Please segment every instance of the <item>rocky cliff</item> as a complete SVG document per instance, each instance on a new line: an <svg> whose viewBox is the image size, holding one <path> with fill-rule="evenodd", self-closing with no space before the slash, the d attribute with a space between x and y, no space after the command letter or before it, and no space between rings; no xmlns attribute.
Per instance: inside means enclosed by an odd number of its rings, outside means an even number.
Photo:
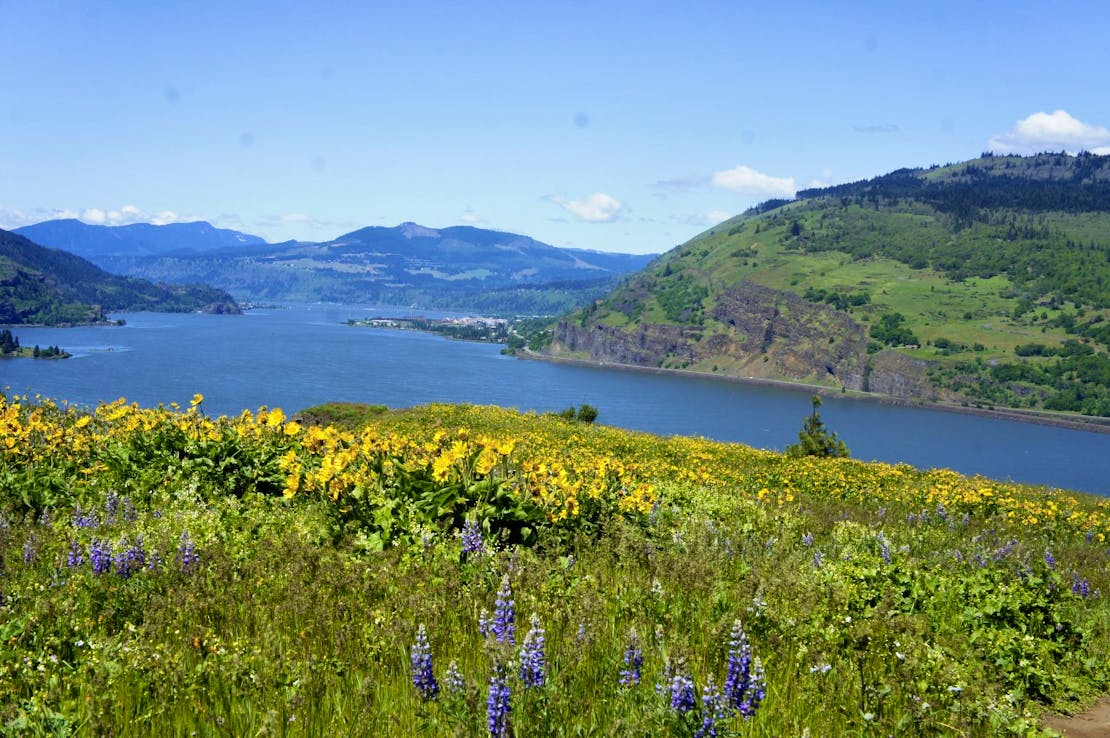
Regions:
<svg viewBox="0 0 1110 738"><path fill-rule="evenodd" d="M552 355L647 367L688 368L730 376L768 378L818 383L850 390L877 392L897 397L929 398L935 395L926 377L927 364L889 351L868 356L866 329L848 314L789 293L745 281L719 292L705 311L707 318L700 326L641 322L625 328L592 321L563 321L558 324L549 351Z"/></svg>

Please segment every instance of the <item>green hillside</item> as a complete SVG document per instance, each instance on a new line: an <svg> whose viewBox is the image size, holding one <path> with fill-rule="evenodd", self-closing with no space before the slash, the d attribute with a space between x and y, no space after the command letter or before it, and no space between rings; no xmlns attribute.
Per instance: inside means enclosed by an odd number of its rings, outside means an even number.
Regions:
<svg viewBox="0 0 1110 738"><path fill-rule="evenodd" d="M558 355L750 377L773 378L910 398L1110 416L1110 160L1110 156L1044 154L1032 157L984 157L973 161L925 170L902 170L867 181L801 192L795 201L770 201L712 229L668 253L616 291L560 323L550 350Z"/></svg>
<svg viewBox="0 0 1110 738"><path fill-rule="evenodd" d="M201 310L211 312L239 312L239 307L227 292L204 286L155 284L142 279L109 274L84 259L64 251L42 247L16 234L0 230L0 324L30 324L53 325L105 321L107 311L147 311L180 312Z"/></svg>

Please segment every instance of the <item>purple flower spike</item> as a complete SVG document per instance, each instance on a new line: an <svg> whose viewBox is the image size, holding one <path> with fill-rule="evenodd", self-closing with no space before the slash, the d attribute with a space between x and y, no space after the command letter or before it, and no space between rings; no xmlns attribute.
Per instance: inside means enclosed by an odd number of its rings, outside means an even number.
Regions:
<svg viewBox="0 0 1110 738"><path fill-rule="evenodd" d="M511 709L511 692L503 674L499 672L491 677L487 703L487 726L491 738L506 738L509 734L509 720Z"/></svg>
<svg viewBox="0 0 1110 738"><path fill-rule="evenodd" d="M525 688L538 688L544 685L546 673L545 644L545 633L541 626L538 615L532 614L530 622L531 627L524 639L520 657L520 676Z"/></svg>
<svg viewBox="0 0 1110 738"><path fill-rule="evenodd" d="M438 694L439 687L434 675L431 651L424 624L420 624L416 641L411 653L412 675L413 683L423 700L434 700Z"/></svg>
<svg viewBox="0 0 1110 738"><path fill-rule="evenodd" d="M111 568L113 556L113 549L110 543L95 538L90 545L89 550L89 559L94 575L102 575L108 573Z"/></svg>
<svg viewBox="0 0 1110 738"><path fill-rule="evenodd" d="M183 532L179 541L178 560L182 570L187 573L192 570L199 561L199 555L196 551L195 546L187 530Z"/></svg>
<svg viewBox="0 0 1110 738"><path fill-rule="evenodd" d="M620 673L620 685L625 686L640 685L643 662L643 653L636 628L631 628L629 635L629 643L624 654L623 661L624 667Z"/></svg>
<svg viewBox="0 0 1110 738"><path fill-rule="evenodd" d="M71 543L70 549L67 556L67 566L71 569L79 568L86 561L81 548L77 541L73 540Z"/></svg>
<svg viewBox="0 0 1110 738"><path fill-rule="evenodd" d="M491 633L498 643L515 644L515 603L507 574L502 579L501 587L498 592L492 622L489 627Z"/></svg>
<svg viewBox="0 0 1110 738"><path fill-rule="evenodd" d="M485 552L485 549L481 529L476 521L468 520L464 525L460 533L462 549L462 554L470 556L478 556Z"/></svg>

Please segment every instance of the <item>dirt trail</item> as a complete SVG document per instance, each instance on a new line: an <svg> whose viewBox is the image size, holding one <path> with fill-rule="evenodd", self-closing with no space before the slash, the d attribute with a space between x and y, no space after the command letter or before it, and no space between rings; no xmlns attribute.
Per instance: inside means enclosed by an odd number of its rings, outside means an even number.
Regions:
<svg viewBox="0 0 1110 738"><path fill-rule="evenodd" d="M1110 738L1110 697L1104 697L1086 712L1069 717L1063 716L1049 716L1044 722L1045 727L1053 729L1066 738Z"/></svg>

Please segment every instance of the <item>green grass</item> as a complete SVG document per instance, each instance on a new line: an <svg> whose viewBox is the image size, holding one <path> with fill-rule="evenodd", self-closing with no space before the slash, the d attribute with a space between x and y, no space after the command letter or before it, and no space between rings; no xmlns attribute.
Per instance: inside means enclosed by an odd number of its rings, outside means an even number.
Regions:
<svg viewBox="0 0 1110 738"><path fill-rule="evenodd" d="M758 216L742 216L723 223L661 258L650 270L604 300L586 320L631 331L641 324L691 324L707 335L725 328L712 319L716 293L745 281L804 296L807 290L824 290L844 294L868 293L871 303L846 310L866 331L886 314L899 313L920 344L894 347L899 352L930 362L930 377L958 399L1037 408L1058 397L1062 408L1100 415L1106 406L1097 376L1057 379L1029 394L1017 385L999 384L982 372L985 365L1021 362L1014 348L1035 342L1053 349L1077 338L1060 324L1061 317L1078 316L1077 323L1110 319L1110 309L1072 303L1067 292L1038 292L1035 282L1016 284L1008 275L953 277L962 253L981 268L988 254L1014 246L1004 236L1013 223L1032 251L1043 249L1058 276L1061 257L1053 250L1064 247L1065 238L1080 244L1098 244L1105 240L1107 213L1013 213L997 211L957 230L946 216L919 202L900 200L876 209L853 204L842 206L833 197L828 202L804 199ZM749 375L758 364L714 353L698 346L698 360L687 368L729 374ZM690 321L677 321L673 296L685 294L694 284L709 291ZM823 366L794 367L787 371L768 367L768 377L799 381L827 381ZM936 267L910 263L939 244ZM952 377L966 376L972 363L981 376L973 383L955 381ZM804 353L796 346L776 348L779 354ZM1108 350L1096 340L1089 341L1101 357ZM1019 315L1024 300L1032 302L1032 309ZM1031 358L1033 364L1050 365L1051 359ZM1049 236L1029 236L1023 229L1040 234L1042 227ZM898 254L898 259L880 255L859 256L852 254Z"/></svg>
<svg viewBox="0 0 1110 738"><path fill-rule="evenodd" d="M587 435L626 464L639 455L658 456L660 503L649 518L607 518L573 536L550 529L528 548L486 538L484 553L462 554L458 532L436 522L417 523L396 545L374 553L359 545L357 531L336 526L335 501L299 495L290 500L217 484L195 457L165 471L117 456L114 471L43 465L43 475L0 453L0 512L0 735L453 735L486 736L486 698L490 675L501 663L513 693L512 729L516 736L693 735L701 722L696 713L677 715L655 688L670 664L690 674L700 697L710 681L725 682L730 634L738 620L766 671L766 697L749 720L733 715L721 722L721 735L1036 735L1041 713L1085 705L1110 686L1110 583L1104 501L991 482L841 460L789 460L737 446L648 436L478 409L430 408L391 413L349 405L328 405L301 416L356 428L370 421L378 434L455 433L451 417L468 418L471 432L497 435L527 426L549 436L552 450ZM483 611L493 612L503 581L511 585L519 644L534 613L547 634L546 685L527 691L518 677L519 648L498 646L480 633ZM119 550L142 537L150 566L126 576L66 564L73 543L110 542ZM420 624L427 627L440 696L425 702L413 687L410 654ZM716 475L746 464L759 490L680 481L661 461L702 458L683 467ZM618 683L633 627L644 650L642 684ZM222 453L249 465L257 442L216 440ZM48 477L52 506L30 505L24 490ZM200 561L186 567L179 552L183 530L195 541ZM1091 521L1087 536L1056 505L1072 505ZM444 673L454 660L464 678L460 691L447 690ZM1086 597L1076 592L1080 579L1102 594Z"/></svg>

